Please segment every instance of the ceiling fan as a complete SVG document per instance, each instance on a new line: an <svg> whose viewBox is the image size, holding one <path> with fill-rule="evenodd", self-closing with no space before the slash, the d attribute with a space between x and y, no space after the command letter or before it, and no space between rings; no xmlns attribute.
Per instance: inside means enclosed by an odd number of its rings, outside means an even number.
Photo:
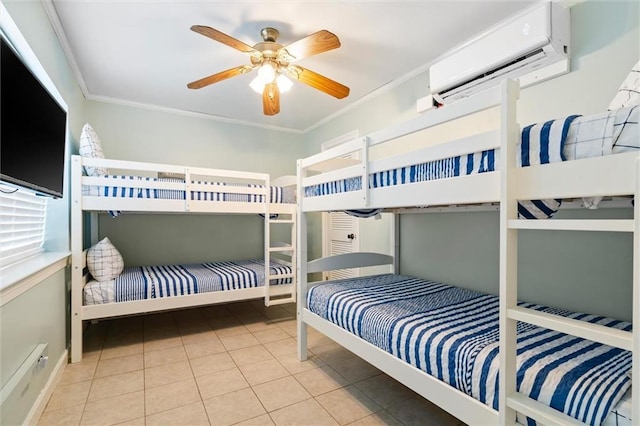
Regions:
<svg viewBox="0 0 640 426"><path fill-rule="evenodd" d="M277 43L279 32L274 28L268 27L261 30L263 41L251 46L211 27L199 25L193 25L191 30L238 50L250 56L250 64L242 65L217 73L189 83L187 87L191 89L198 89L238 75L244 74L258 68L258 76L251 84L252 88L262 94L263 102L263 111L265 115L276 115L280 110L279 98L281 92L288 90L292 83L288 78L299 81L339 99L346 97L349 93L349 88L337 82L308 69L295 64L298 60L337 48L341 45L337 36L326 30L322 30L285 46Z"/></svg>

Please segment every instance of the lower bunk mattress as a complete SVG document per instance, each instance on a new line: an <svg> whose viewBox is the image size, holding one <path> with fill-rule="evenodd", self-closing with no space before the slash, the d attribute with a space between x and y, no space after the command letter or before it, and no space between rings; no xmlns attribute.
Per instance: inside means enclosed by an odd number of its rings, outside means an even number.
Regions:
<svg viewBox="0 0 640 426"><path fill-rule="evenodd" d="M311 287L308 293L307 306L310 311L493 408L498 409L499 359L499 297L412 277L390 274L327 282ZM599 426L630 388L631 352L523 323L518 323L517 360L517 391L588 424ZM526 307L618 329L631 331L631 324L605 317L578 313L521 302Z"/></svg>
<svg viewBox="0 0 640 426"><path fill-rule="evenodd" d="M263 286L265 282L265 267L264 260L258 259L214 262L198 264L154 266L125 267L124 271L113 280L100 282L96 281L89 281L84 288L84 305L90 305L141 300L213 292L253 288ZM270 275L282 275L285 277L270 279L270 285L288 284L292 283L292 269L290 265L272 260L270 264Z"/></svg>

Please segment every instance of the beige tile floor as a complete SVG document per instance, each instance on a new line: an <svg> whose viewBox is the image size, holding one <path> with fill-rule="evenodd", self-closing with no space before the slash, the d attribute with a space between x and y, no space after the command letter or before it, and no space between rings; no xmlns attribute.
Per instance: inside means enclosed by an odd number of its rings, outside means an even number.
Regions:
<svg viewBox="0 0 640 426"><path fill-rule="evenodd" d="M85 349L82 363L68 365L40 420L39 425L302 425L460 425L459 421L436 407L396 381L350 353L316 331L309 329L309 359L303 363L296 360L296 339L295 308L292 304L266 308L259 300L103 321L89 325L85 333Z"/></svg>

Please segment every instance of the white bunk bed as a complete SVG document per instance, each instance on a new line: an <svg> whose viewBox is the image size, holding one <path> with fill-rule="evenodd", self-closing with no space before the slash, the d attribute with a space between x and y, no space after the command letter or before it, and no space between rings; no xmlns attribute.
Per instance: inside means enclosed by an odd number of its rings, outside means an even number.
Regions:
<svg viewBox="0 0 640 426"><path fill-rule="evenodd" d="M523 421L525 416L545 424L584 424L574 418L516 390L516 370L522 363L521 356L516 357L516 328L536 327L606 345L626 355L625 362L630 363L630 354L640 354L640 326L631 332L629 324L612 327L576 319L568 313L541 311L539 307L517 303L518 229L628 232L633 234L633 323L640 321L640 203L633 204L634 220L526 220L518 217L518 200L537 200L608 196L632 196L640 200L640 151L628 152L527 167L519 167L516 152L521 133L516 117L516 104L519 93L517 83L506 80L502 85L428 113L417 118L298 161L298 354L300 361L307 358L307 326L311 326L468 424L512 424ZM381 264L398 264L391 256L367 253L357 253L307 261L307 212L382 209L390 211L404 208L468 204L500 203L500 251L499 296L495 301L495 344L499 350L493 372L500 371L499 379L494 408L471 396L472 392L463 391L427 373L425 367L418 368L401 358L410 356L383 349L386 343L379 343L370 335L391 332L391 319L380 320L387 328L365 331L356 318L364 323L364 312L385 297L395 300L396 295L370 299L372 293L380 290L363 280L309 283L307 273ZM495 107L499 108L500 122L498 130L462 138L404 154L372 158L372 148L428 128L453 121ZM493 171L447 178L400 183L400 172L411 165L434 162L493 149L499 164ZM617 385L638 388L640 375L639 363L635 362L630 369L617 376ZM636 417L640 416L640 395L627 393L625 404ZM378 185L373 181L386 173L395 182L389 185ZM328 285L338 288L334 294L321 294ZM359 301L361 309L346 304L347 298ZM323 316L318 306L330 306ZM495 386L487 385L487 391L495 390ZM472 377L469 386L477 385Z"/></svg>
<svg viewBox="0 0 640 426"><path fill-rule="evenodd" d="M76 155L72 157L72 199L71 216L72 268L71 309L71 361L75 363L82 360L82 337L84 321L134 314L250 299L263 298L266 306L296 301L296 232L295 175L271 180L268 174L83 157ZM131 213L223 214L258 214L264 219L264 259L227 262L211 262L200 265L179 265L155 267L128 267L114 280L95 282L87 271L87 250L83 250L84 232L91 233L91 245L97 242L97 216L98 212L107 212L113 216ZM180 288L167 283L177 273L188 277L189 283ZM145 280L146 276L149 285L140 287L129 293L129 284ZM86 176L86 170L104 170L99 176ZM94 297L87 297L91 291L108 290ZM114 291L121 288L123 296L113 296ZM86 217L91 217L90 226L84 226ZM289 241L275 243L276 236ZM236 272L226 272L227 267L233 268Z"/></svg>

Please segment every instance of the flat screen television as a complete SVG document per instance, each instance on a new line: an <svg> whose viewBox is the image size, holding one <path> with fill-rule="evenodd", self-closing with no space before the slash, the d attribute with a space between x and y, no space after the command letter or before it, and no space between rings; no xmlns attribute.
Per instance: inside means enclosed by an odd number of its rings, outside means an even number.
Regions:
<svg viewBox="0 0 640 426"><path fill-rule="evenodd" d="M0 36L0 179L33 190L38 193L55 197L63 197L63 190L66 132L66 112L4 39Z"/></svg>

